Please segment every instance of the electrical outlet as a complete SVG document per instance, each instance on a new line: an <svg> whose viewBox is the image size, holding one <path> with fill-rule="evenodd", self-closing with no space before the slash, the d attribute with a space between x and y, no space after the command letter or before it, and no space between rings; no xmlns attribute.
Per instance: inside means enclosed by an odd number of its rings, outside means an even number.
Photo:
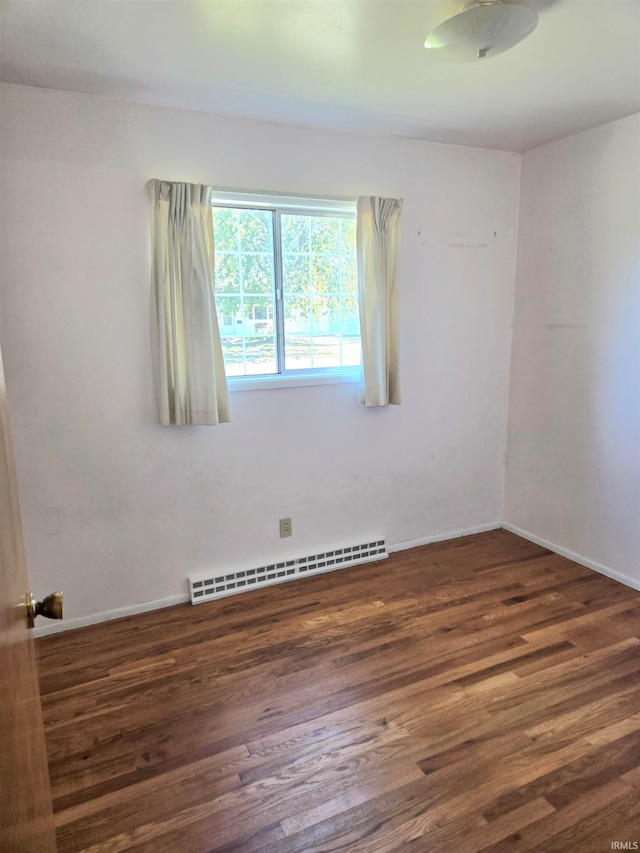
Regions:
<svg viewBox="0 0 640 853"><path fill-rule="evenodd" d="M292 518L281 518L279 521L280 538L292 537Z"/></svg>

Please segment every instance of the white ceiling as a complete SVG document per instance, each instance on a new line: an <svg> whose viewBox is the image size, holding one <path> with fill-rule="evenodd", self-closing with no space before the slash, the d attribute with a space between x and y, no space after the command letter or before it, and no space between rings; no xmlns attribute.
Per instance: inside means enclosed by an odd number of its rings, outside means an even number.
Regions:
<svg viewBox="0 0 640 853"><path fill-rule="evenodd" d="M422 47L429 28L460 9L462 0L195 0L0 0L0 80L13 83L106 95L144 102L317 126L370 131L436 141L519 151L640 111L640 0L526 0L541 13L537 30L519 46L490 60L463 65L442 62Z"/></svg>

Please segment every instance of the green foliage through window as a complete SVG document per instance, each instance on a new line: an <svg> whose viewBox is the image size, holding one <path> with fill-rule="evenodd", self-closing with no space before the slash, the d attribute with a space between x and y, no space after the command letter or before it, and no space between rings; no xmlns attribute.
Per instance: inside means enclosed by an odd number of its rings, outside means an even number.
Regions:
<svg viewBox="0 0 640 853"><path fill-rule="evenodd" d="M227 376L286 373L290 371L355 366L360 363L360 350L355 235L355 217L328 213L289 212L278 209L257 209L229 206L214 206L215 294Z"/></svg>

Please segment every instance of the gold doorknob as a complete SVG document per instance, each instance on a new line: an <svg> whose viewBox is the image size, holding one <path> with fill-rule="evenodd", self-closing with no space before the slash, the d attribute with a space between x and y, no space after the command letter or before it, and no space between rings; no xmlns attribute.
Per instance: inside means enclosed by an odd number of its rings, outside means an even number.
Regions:
<svg viewBox="0 0 640 853"><path fill-rule="evenodd" d="M63 619L63 593L59 591L47 596L40 601L36 601L31 592L27 593L26 600L28 627L33 628L36 617L41 615L47 618L54 619Z"/></svg>

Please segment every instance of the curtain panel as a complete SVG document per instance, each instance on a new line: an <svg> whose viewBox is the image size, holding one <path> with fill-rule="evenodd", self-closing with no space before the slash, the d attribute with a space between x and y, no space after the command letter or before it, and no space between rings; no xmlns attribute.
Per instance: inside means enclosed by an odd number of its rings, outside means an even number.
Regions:
<svg viewBox="0 0 640 853"><path fill-rule="evenodd" d="M399 244L399 221L402 200L373 197L360 197L357 206L357 260L362 356L362 379L359 399L368 407L400 404L398 346L398 317L397 272Z"/></svg>
<svg viewBox="0 0 640 853"><path fill-rule="evenodd" d="M229 399L214 297L214 242L210 187L202 185L151 180L148 185L152 198L152 268L151 331L153 360L160 424L165 425L215 425L229 421Z"/></svg>

